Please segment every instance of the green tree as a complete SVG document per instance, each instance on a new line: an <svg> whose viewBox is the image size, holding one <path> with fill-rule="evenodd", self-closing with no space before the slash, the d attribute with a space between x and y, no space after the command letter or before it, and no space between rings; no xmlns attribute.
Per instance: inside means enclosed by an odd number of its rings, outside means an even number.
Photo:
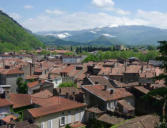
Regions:
<svg viewBox="0 0 167 128"><path fill-rule="evenodd" d="M16 82L17 86L17 92L20 93L26 94L28 91L27 82L24 81L23 78L19 77Z"/></svg>
<svg viewBox="0 0 167 128"><path fill-rule="evenodd" d="M167 97L167 87L162 87L164 88L159 88L149 92L148 95L154 97L158 98L159 100L162 104L162 121L159 126L158 128L166 128L167 126L166 117L166 113ZM157 61L158 60L162 61L162 65L161 68L164 69L164 74L162 74L154 79L164 79L165 81L166 86L167 84L167 74L166 76L167 70L167 41L159 41L160 45L158 48L160 53L160 56L157 57Z"/></svg>
<svg viewBox="0 0 167 128"><path fill-rule="evenodd" d="M77 85L73 82L65 82L63 83L62 83L58 86L61 87L77 87Z"/></svg>

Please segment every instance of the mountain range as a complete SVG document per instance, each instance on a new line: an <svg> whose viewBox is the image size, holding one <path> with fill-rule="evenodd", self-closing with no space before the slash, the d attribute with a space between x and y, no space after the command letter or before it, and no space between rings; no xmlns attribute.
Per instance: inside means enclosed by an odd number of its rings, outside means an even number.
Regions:
<svg viewBox="0 0 167 128"><path fill-rule="evenodd" d="M45 41L43 40L47 45L49 41L51 44L62 45L67 44L70 45L75 45L79 44L86 45L112 45L116 44L133 45L155 45L159 44L157 42L161 40L167 40L167 29L163 29L145 26L119 26L117 27L104 27L91 29L74 31L56 31L38 32L37 34L44 39L45 37ZM50 38L52 39L50 42Z"/></svg>

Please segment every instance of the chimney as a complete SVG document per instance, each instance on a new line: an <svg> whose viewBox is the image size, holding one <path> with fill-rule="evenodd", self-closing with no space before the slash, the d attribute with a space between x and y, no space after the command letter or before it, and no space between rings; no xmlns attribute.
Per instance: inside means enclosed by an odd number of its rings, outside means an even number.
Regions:
<svg viewBox="0 0 167 128"><path fill-rule="evenodd" d="M114 93L114 89L111 89L110 92L110 94L113 94Z"/></svg>
<svg viewBox="0 0 167 128"><path fill-rule="evenodd" d="M95 80L95 84L98 84L97 80L96 82Z"/></svg>
<svg viewBox="0 0 167 128"><path fill-rule="evenodd" d="M70 93L66 92L66 96L64 97L69 98L69 94Z"/></svg>
<svg viewBox="0 0 167 128"><path fill-rule="evenodd" d="M41 79L38 80L39 82L40 85L42 81Z"/></svg>
<svg viewBox="0 0 167 128"><path fill-rule="evenodd" d="M61 94L61 88L59 88L59 94Z"/></svg>
<svg viewBox="0 0 167 128"><path fill-rule="evenodd" d="M104 85L104 91L108 90L107 89L107 85Z"/></svg>
<svg viewBox="0 0 167 128"><path fill-rule="evenodd" d="M125 73L127 69L127 64L125 59Z"/></svg>

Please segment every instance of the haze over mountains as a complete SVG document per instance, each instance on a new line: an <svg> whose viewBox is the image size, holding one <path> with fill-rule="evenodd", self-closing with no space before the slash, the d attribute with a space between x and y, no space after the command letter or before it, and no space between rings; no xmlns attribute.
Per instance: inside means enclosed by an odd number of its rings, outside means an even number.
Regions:
<svg viewBox="0 0 167 128"><path fill-rule="evenodd" d="M81 44L98 45L96 44L105 45L119 44L132 45L155 45L159 44L156 42L162 40L167 40L167 30L165 29L161 29L152 27L144 26L120 26L116 27L106 27L90 29L86 30L72 31L54 31L42 32L36 33L42 35L43 38L45 38L45 43L48 43L60 45L61 39L63 43L61 44L64 44L64 42L70 45L71 44L77 44L77 43ZM52 38L52 41L49 40L49 38ZM56 41L59 40L58 43Z"/></svg>
<svg viewBox="0 0 167 128"><path fill-rule="evenodd" d="M56 31L40 32L33 35L30 31L24 28L13 19L6 14L4 12L0 11L0 43L1 51L17 50L22 49L27 49L38 48L43 46L43 44L60 45L102 45L107 46L119 44L130 45L158 45L157 41L163 40L167 40L167 31L166 29L162 29L144 26L128 26L108 27L104 27L91 29L74 31Z"/></svg>

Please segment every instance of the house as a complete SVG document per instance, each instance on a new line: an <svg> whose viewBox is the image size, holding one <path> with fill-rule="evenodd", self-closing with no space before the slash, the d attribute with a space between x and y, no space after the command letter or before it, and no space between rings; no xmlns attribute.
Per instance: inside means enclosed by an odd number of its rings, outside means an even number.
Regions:
<svg viewBox="0 0 167 128"><path fill-rule="evenodd" d="M4 118L5 116L11 113L10 110L13 104L8 100L6 99L0 99L0 119Z"/></svg>
<svg viewBox="0 0 167 128"><path fill-rule="evenodd" d="M53 93L55 96L59 96L69 99L74 100L80 102L84 102L84 92L80 89L73 87L63 87L61 88L55 88L53 92Z"/></svg>
<svg viewBox="0 0 167 128"><path fill-rule="evenodd" d="M8 95L10 92L11 85L0 85L0 96L1 98L5 98L7 94Z"/></svg>
<svg viewBox="0 0 167 128"><path fill-rule="evenodd" d="M17 91L17 86L16 82L19 77L25 78L24 77L24 72L18 69L1 69L0 72L0 85L11 85L10 91L13 93L16 93Z"/></svg>
<svg viewBox="0 0 167 128"><path fill-rule="evenodd" d="M83 61L84 57L80 56L63 56L62 59L63 64L72 64L81 63Z"/></svg>
<svg viewBox="0 0 167 128"><path fill-rule="evenodd" d="M49 82L53 83L54 88L58 88L59 86L63 81L62 77L58 76L60 77L56 77L48 80Z"/></svg>
<svg viewBox="0 0 167 128"><path fill-rule="evenodd" d="M38 98L32 97L33 103L37 104L40 107L29 109L27 110L24 115L25 115L24 119L30 120L32 121L38 126L42 128L52 128L54 125L54 128L64 128L67 124L71 124L77 122L84 122L84 117L86 104L80 103L67 99L57 96L53 96L55 97L45 98Z"/></svg>
<svg viewBox="0 0 167 128"><path fill-rule="evenodd" d="M113 88L112 84L111 83L109 78L105 76L97 76L94 75L87 77L84 81L85 86L86 84L89 85L89 84L96 85L98 84L103 85L107 85L107 87Z"/></svg>
<svg viewBox="0 0 167 128"><path fill-rule="evenodd" d="M8 99L13 105L12 108L13 111L18 114L18 118L21 119L23 118L24 111L29 108L32 108L33 107L33 103L31 99L31 96L27 94L9 94Z"/></svg>
<svg viewBox="0 0 167 128"><path fill-rule="evenodd" d="M84 85L86 86L82 86L82 88L85 92L85 101L88 105L88 107L97 106L102 110L106 112L108 111L111 112L118 112L119 110L118 101L121 100L125 100L126 104L129 104L133 109L135 104L133 95L129 92L125 90L127 89L121 88L107 88L107 86L105 85L93 85L95 86L88 85ZM130 113L133 113L131 110ZM125 107L127 106L122 106Z"/></svg>
<svg viewBox="0 0 167 128"><path fill-rule="evenodd" d="M27 83L28 89L28 94L33 94L37 92L41 92L39 91L47 89L52 92L53 92L53 83L48 81L43 80L40 80L36 81Z"/></svg>

